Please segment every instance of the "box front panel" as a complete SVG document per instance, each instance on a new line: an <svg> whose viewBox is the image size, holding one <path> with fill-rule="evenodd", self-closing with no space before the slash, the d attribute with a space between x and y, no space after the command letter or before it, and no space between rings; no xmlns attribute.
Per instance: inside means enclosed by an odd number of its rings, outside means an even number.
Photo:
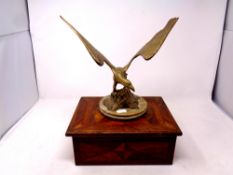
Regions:
<svg viewBox="0 0 233 175"><path fill-rule="evenodd" d="M74 145L75 159L76 165L103 165L110 164L108 165L127 164L172 164L172 162L176 137L167 137L165 138L161 138L150 140L145 140L139 141L141 140L119 139L115 139L117 140L107 138L98 140L98 139L93 140L89 139L80 140L77 138L73 138Z"/></svg>

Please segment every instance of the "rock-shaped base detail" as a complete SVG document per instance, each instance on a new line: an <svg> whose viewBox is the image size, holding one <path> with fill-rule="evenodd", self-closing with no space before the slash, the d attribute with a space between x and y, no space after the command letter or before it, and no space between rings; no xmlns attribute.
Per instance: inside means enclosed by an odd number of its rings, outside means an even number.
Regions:
<svg viewBox="0 0 233 175"><path fill-rule="evenodd" d="M125 120L133 119L139 117L145 113L147 108L147 102L141 97L135 95L127 88L123 88L123 89L112 92L111 95L104 97L100 100L99 105L100 110L104 115L114 119Z"/></svg>

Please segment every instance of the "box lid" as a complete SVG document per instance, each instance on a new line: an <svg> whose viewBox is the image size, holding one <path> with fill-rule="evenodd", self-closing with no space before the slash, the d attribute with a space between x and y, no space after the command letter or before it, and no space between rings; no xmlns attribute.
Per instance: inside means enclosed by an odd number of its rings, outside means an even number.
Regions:
<svg viewBox="0 0 233 175"><path fill-rule="evenodd" d="M150 136L160 137L169 136L173 136L182 135L181 131L169 110L161 97L144 97L148 103L148 108L146 113L142 116L136 119L127 121L122 121L111 119L103 115L99 110L99 101L102 97L82 97L75 111L72 119L66 132L66 136L79 137L88 137L115 136L126 137L130 135L130 137L135 136L135 137L143 135L145 137Z"/></svg>

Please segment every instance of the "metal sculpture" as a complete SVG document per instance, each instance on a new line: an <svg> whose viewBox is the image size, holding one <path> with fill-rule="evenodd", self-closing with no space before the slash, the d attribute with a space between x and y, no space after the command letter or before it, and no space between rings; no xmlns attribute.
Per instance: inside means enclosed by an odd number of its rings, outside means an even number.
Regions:
<svg viewBox="0 0 233 175"><path fill-rule="evenodd" d="M147 107L147 103L143 98L136 95L131 92L136 90L135 89L131 81L127 77L127 73L126 73L134 59L138 57L138 56L142 56L145 60L149 60L157 53L175 24L179 18L171 18L167 23L164 28L154 35L151 40L144 45L130 60L128 64L123 67L117 67L112 64L106 57L95 48L91 44L88 40L83 37L67 20L60 16L63 21L72 29L82 42L91 56L98 65L101 66L105 63L109 66L113 73L113 90L111 94L107 96L102 98L99 103L99 107L101 112L105 115L112 118L116 119L125 120L136 118L143 115L146 111ZM123 85L123 89L116 89L117 84Z"/></svg>

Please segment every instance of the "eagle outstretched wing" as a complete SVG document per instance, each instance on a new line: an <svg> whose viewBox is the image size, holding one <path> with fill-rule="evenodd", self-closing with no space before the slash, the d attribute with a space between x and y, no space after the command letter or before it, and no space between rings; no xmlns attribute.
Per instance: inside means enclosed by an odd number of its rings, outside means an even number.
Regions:
<svg viewBox="0 0 233 175"><path fill-rule="evenodd" d="M93 46L92 46L90 42L81 35L69 22L61 16L59 17L73 30L80 39L88 51L91 56L98 65L102 66L104 63L105 62L111 69L114 68L114 67L106 57L101 53Z"/></svg>
<svg viewBox="0 0 233 175"><path fill-rule="evenodd" d="M158 51L164 42L167 37L169 33L172 29L173 27L176 23L178 19L179 18L171 18L167 23L165 27L153 36L153 38L144 45L133 57L130 61L124 68L126 70L127 70L132 62L136 57L141 56L146 60L150 60Z"/></svg>

